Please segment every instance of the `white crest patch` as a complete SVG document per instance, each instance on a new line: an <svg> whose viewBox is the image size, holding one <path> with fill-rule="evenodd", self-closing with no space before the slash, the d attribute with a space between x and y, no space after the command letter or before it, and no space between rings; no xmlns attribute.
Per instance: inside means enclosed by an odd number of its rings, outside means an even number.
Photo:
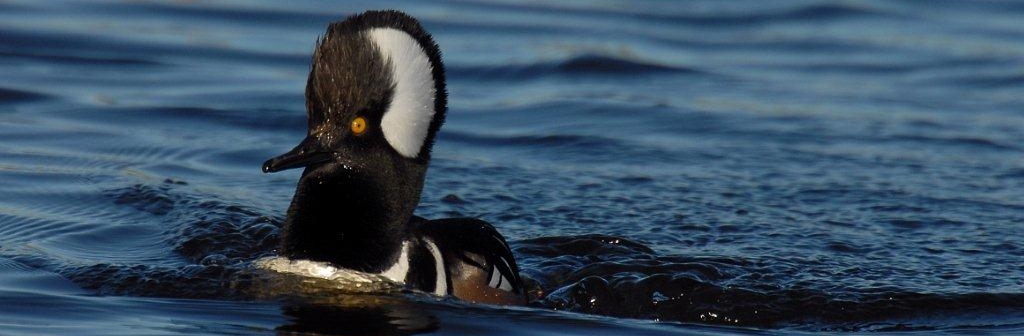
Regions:
<svg viewBox="0 0 1024 336"><path fill-rule="evenodd" d="M414 158L418 155L425 141L435 110L434 102L436 95L432 72L432 66L426 53L417 41L406 32L391 28L375 28L368 31L370 38L377 46L384 60L391 67L394 90L390 107L383 115L381 126L385 138L396 151L405 157Z"/></svg>

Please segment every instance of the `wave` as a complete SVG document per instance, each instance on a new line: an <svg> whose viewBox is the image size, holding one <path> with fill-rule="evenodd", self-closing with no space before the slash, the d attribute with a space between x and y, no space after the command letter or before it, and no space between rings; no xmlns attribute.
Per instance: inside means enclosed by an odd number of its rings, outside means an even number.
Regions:
<svg viewBox="0 0 1024 336"><path fill-rule="evenodd" d="M1004 321L1007 314L1024 310L1024 293L916 293L888 287L873 288L839 287L831 290L815 289L799 284L785 285L773 281L771 261L695 256L661 256L641 243L619 237L598 235L539 238L514 242L515 252L525 256L524 263L541 266L528 271L546 294L535 306L613 316L694 323L770 328L790 328L819 331L885 331L911 329L935 330L935 319L955 321L959 318L972 323L989 318L993 321ZM951 322L943 328L968 327Z"/></svg>
<svg viewBox="0 0 1024 336"><path fill-rule="evenodd" d="M961 136L963 137L946 137L922 135L894 135L882 140L889 140L903 142L908 142L922 144L945 146L961 146L971 148L981 148L1006 151L1020 151L1019 147L1009 143L1005 143L994 140L977 137Z"/></svg>
<svg viewBox="0 0 1024 336"><path fill-rule="evenodd" d="M550 236L510 241L523 271L535 307L623 317L706 324L836 331L872 331L912 329L956 328L979 321L994 321L996 325L1024 307L1024 294L962 292L940 293L910 291L906 288L869 286L869 282L817 283L802 275L813 260L760 257L744 258L702 255L666 255L640 241L612 235L589 234L569 236ZM169 179L156 184L137 184L106 191L102 195L114 206L129 208L164 226L161 238L172 258L159 258L153 263L109 260L97 263L37 260L44 255L21 256L14 259L31 266L52 269L83 287L100 294L248 300L299 296L315 299L334 298L367 289L348 286L329 279L313 280L300 274L282 273L265 265L282 259L260 259L273 256L279 239L281 220L248 206L222 201L194 190L187 182ZM523 138L519 141L537 144L572 144L589 141L587 137ZM863 254L864 249L836 240L826 247L833 252ZM154 253L150 244L145 253Z"/></svg>
<svg viewBox="0 0 1024 336"><path fill-rule="evenodd" d="M453 79L461 79L468 78L482 80L534 79L555 76L569 77L584 76L628 77L632 78L641 75L658 75L662 74L685 75L711 75L706 72L698 69L661 64L653 62L606 55L584 54L553 62L540 62L525 64L508 64L488 66L468 66L452 65L447 68L448 76Z"/></svg>
<svg viewBox="0 0 1024 336"><path fill-rule="evenodd" d="M563 134L547 135L523 135L503 136L487 135L463 132L452 131L443 133L442 138L453 141L483 145L539 147L548 148L561 146L578 147L607 147L616 145L616 140L602 137L579 135L567 135Z"/></svg>
<svg viewBox="0 0 1024 336"><path fill-rule="evenodd" d="M568 5L495 3L491 2L483 3L461 1L459 5L484 10L500 10L524 13L560 13L560 15L570 15L620 20L631 19L648 23L655 23L700 26L739 26L756 25L780 22L836 20L841 19L880 16L899 16L899 13L885 9L849 4L817 3L779 8L779 6L766 6L744 11L722 10L718 12L704 12L695 14L690 11L681 10L686 6L679 6L667 8L647 8L643 11L633 11L619 7L612 8L572 6Z"/></svg>
<svg viewBox="0 0 1024 336"><path fill-rule="evenodd" d="M15 103L24 103L46 99L48 96L44 94L35 92L12 89L0 87L0 104Z"/></svg>

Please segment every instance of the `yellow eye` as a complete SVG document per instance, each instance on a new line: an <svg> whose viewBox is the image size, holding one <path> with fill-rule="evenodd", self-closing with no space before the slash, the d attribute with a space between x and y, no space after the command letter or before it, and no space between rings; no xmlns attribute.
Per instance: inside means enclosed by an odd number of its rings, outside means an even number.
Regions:
<svg viewBox="0 0 1024 336"><path fill-rule="evenodd" d="M367 124L366 120L362 117L355 117L351 122L350 128L352 132L356 135L360 135L365 132L367 128Z"/></svg>

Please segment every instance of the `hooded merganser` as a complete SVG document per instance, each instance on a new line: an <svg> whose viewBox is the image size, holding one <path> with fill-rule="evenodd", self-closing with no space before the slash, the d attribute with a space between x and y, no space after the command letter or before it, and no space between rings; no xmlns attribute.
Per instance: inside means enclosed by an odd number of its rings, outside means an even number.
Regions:
<svg viewBox="0 0 1024 336"><path fill-rule="evenodd" d="M305 91L309 133L302 142L289 152L266 161L262 168L267 173L304 167L284 225L281 254L289 258L327 262L347 269L378 274L409 287L443 296L450 295L468 301L499 304L519 304L524 302L523 287L515 260L505 239L487 222L470 218L427 220L412 214L419 202L435 136L444 121L447 106L444 70L438 46L416 20L400 11L367 11L332 24L317 42Z"/></svg>

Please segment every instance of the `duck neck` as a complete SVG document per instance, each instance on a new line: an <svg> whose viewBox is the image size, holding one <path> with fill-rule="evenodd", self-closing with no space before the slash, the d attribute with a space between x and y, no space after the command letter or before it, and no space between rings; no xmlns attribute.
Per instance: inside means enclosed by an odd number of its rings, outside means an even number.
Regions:
<svg viewBox="0 0 1024 336"><path fill-rule="evenodd" d="M306 171L300 180L285 221L282 238L282 254L290 258L328 262L340 267L367 272L381 272L395 262L404 241L408 236L408 224L419 198L419 188L412 195L402 191L404 186L386 186L369 179L356 179L348 177L334 178L313 177Z"/></svg>

